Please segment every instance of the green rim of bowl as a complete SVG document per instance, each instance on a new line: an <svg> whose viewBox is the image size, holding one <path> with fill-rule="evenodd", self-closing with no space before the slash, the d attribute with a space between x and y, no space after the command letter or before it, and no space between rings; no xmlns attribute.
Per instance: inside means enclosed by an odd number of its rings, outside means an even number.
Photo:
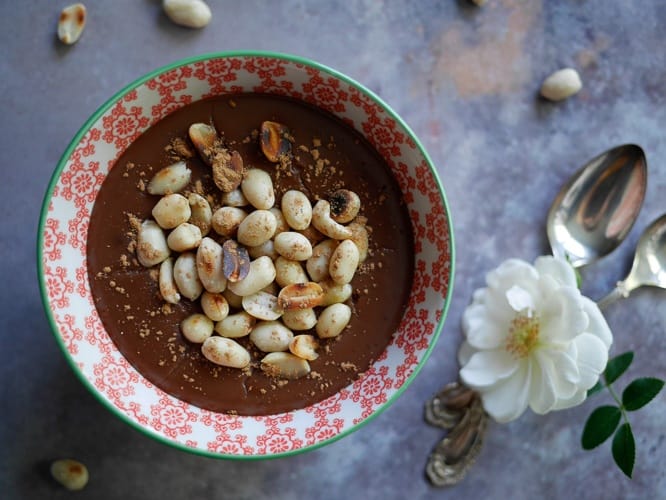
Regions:
<svg viewBox="0 0 666 500"><path fill-rule="evenodd" d="M198 455L220 459L247 460L264 460L292 456L314 450L344 437L366 425L395 402L413 381L429 357L440 335L450 304L454 281L455 269L455 249L452 220L445 192L433 163L425 149L411 129L392 108L373 92L354 80L331 68L299 56L267 51L238 51L207 53L179 60L155 70L127 85L105 102L83 125L76 134L63 154L50 180L42 205L38 229L37 246L37 263L42 303L55 338L66 359L76 375L98 401L120 419L143 434L175 448ZM227 455L196 448L192 448L168 438L139 424L118 409L95 388L78 367L59 334L48 300L48 294L44 279L43 256L43 237L48 210L55 186L71 154L81 139L93 124L126 93L163 73L182 66L213 58L225 58L227 57L263 57L280 59L308 66L331 75L349 84L381 105L384 110L398 123L402 126L419 149L436 181L441 201L445 209L448 226L451 265L447 290L441 317L435 328L429 347L412 373L394 395L363 421L326 440L294 450L268 455Z"/></svg>

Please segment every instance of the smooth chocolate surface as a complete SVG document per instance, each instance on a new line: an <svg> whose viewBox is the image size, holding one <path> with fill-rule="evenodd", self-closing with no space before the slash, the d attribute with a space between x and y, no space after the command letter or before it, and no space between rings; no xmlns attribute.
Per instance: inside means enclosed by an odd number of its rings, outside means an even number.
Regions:
<svg viewBox="0 0 666 500"><path fill-rule="evenodd" d="M207 99L191 104L173 113L152 127L134 142L119 159L104 182L93 209L88 238L88 272L97 309L108 333L128 361L151 382L172 395L205 409L249 415L273 414L303 407L328 397L355 380L383 351L400 322L411 287L413 268L413 242L410 222L397 185L384 161L362 137L342 121L308 105L288 98L255 94L245 94ZM349 326L338 339L321 340L320 357L311 363L312 375L296 380L281 381L268 377L257 367L262 354L245 338L239 340L253 355L253 373L216 366L204 358L198 345L190 343L179 333L179 323L192 312L200 312L200 306L185 299L165 310L157 284L157 268L147 269L139 266L131 250L135 237L130 218L147 219L159 198L141 189L157 171L173 162L166 149L175 138L187 138L187 129L193 122L212 122L231 146L242 155L246 167L259 167L270 173L276 189L276 206L286 189L300 189L311 199L324 198L340 186L360 194L362 202L361 215L367 217L370 234L370 255L352 281L354 292L348 303L354 312ZM279 168L264 157L258 145L256 132L264 119L286 124L294 138L291 168ZM193 173L191 185L183 192L200 187L215 200L214 210L220 206L220 193L212 182L210 169L196 156L186 160ZM212 230L209 236L223 241Z"/></svg>

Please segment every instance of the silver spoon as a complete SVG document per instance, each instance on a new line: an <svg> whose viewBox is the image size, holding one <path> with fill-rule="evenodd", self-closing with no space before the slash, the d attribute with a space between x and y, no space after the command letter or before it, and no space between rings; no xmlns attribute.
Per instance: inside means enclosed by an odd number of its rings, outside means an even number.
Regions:
<svg viewBox="0 0 666 500"><path fill-rule="evenodd" d="M650 224L642 234L637 245L631 270L625 279L617 283L616 288L598 302L598 306L602 309L619 298L626 298L634 290L642 286L652 286L666 289L666 213Z"/></svg>
<svg viewBox="0 0 666 500"><path fill-rule="evenodd" d="M625 238L631 229L641 209L645 195L647 182L647 164L643 150L637 145L629 144L613 148L597 156L581 168L563 187L552 203L548 213L546 226L548 237L553 254L557 257L567 259L575 267L582 267L612 252Z"/></svg>
<svg viewBox="0 0 666 500"><path fill-rule="evenodd" d="M647 164L643 150L639 146L630 144L613 148L597 156L581 168L562 188L550 207L547 219L547 232L552 251L556 257L568 259L574 267L582 267L610 253L622 242L632 227L642 206L647 185ZM433 484L439 486L451 486L461 481L474 462L481 448L488 418L476 393L457 381L446 386L425 403L425 420L434 425L451 431L431 451L425 473ZM653 249L659 246L654 244L641 253L641 270L647 266L657 276L655 269L644 262L653 261L656 254L661 265L660 283L666 284L666 224L666 216L656 239L662 243L661 255ZM625 280L626 286L631 286L648 271L636 271L636 278ZM611 294L625 295L624 288Z"/></svg>

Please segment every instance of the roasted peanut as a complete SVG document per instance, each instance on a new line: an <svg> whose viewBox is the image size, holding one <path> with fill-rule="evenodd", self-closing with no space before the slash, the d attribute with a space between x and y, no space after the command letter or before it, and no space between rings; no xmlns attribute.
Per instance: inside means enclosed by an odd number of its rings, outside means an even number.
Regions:
<svg viewBox="0 0 666 500"><path fill-rule="evenodd" d="M346 223L352 221L356 216L360 210L361 202L359 196L352 191L345 189L339 189L332 194L329 200L331 217L335 221L339 223Z"/></svg>
<svg viewBox="0 0 666 500"><path fill-rule="evenodd" d="M276 282L281 287L296 283L305 283L309 281L308 277L303 268L300 262L288 259L281 256L275 260L274 264L276 271Z"/></svg>
<svg viewBox="0 0 666 500"><path fill-rule="evenodd" d="M304 236L296 232L289 231L278 234L274 239L274 246L276 251L282 256L288 259L298 261L304 261L308 259L312 256L312 247L308 239Z"/></svg>
<svg viewBox="0 0 666 500"><path fill-rule="evenodd" d="M543 97L552 101L561 101L579 92L583 86L579 74L575 69L570 68L566 68L555 72L545 79L541 87L540 92Z"/></svg>
<svg viewBox="0 0 666 500"><path fill-rule="evenodd" d="M307 375L310 371L310 367L308 361L304 359L287 352L273 352L266 355L261 361L261 368L267 375L278 378L293 379L297 379Z"/></svg>
<svg viewBox="0 0 666 500"><path fill-rule="evenodd" d="M159 276L158 280L160 293L162 297L165 301L176 305L180 300L180 295L178 292L176 283L173 274L173 258L168 258L160 264Z"/></svg>
<svg viewBox="0 0 666 500"><path fill-rule="evenodd" d="M338 336L348 324L351 318L351 308L345 304L338 303L326 307L320 314L315 327L317 334L320 338L330 338Z"/></svg>
<svg viewBox="0 0 666 500"><path fill-rule="evenodd" d="M201 294L203 290L203 286L199 278L197 271L196 256L190 252L184 252L175 261L173 272L175 281L178 289L181 295L193 301L197 299Z"/></svg>
<svg viewBox="0 0 666 500"><path fill-rule="evenodd" d="M275 231L274 236L280 233L291 230L281 210L277 207L273 207L268 210L275 216L277 225Z"/></svg>
<svg viewBox="0 0 666 500"><path fill-rule="evenodd" d="M242 311L237 313L228 315L222 320L216 323L214 330L223 337L232 338L240 338L248 335L255 323L256 319L244 311Z"/></svg>
<svg viewBox="0 0 666 500"><path fill-rule="evenodd" d="M275 198L272 180L269 174L263 170L254 168L246 171L241 182L241 189L243 194L250 204L257 209L264 210L269 210L275 204Z"/></svg>
<svg viewBox="0 0 666 500"><path fill-rule="evenodd" d="M219 365L234 368L244 368L249 365L251 358L249 352L243 347L232 339L218 336L211 336L202 343L202 353L208 360Z"/></svg>
<svg viewBox="0 0 666 500"><path fill-rule="evenodd" d="M364 262L368 256L369 246L369 238L368 231L365 225L358 222L352 222L347 227L352 231L352 235L349 239L355 243L359 253L359 262Z"/></svg>
<svg viewBox="0 0 666 500"><path fill-rule="evenodd" d="M316 314L312 308L308 308L306 309L295 309L284 312L281 318L282 321L289 329L299 331L308 330L314 327L317 322L317 318Z"/></svg>
<svg viewBox="0 0 666 500"><path fill-rule="evenodd" d="M316 352L320 344L314 336L306 334L295 335L290 343L289 348L290 352L300 358L310 361L316 360L319 356L317 352Z"/></svg>
<svg viewBox="0 0 666 500"><path fill-rule="evenodd" d="M311 282L305 283L297 283L285 286L280 292L278 296L278 302L281 308L285 311L296 309L306 309L315 307L319 305L323 299L323 290L319 284Z"/></svg>
<svg viewBox="0 0 666 500"><path fill-rule="evenodd" d="M212 293L219 293L223 291L227 285L227 280L224 274L223 263L223 249L216 241L211 238L207 237L203 238L196 253L196 269L201 283L206 290Z"/></svg>
<svg viewBox="0 0 666 500"><path fill-rule="evenodd" d="M329 266L331 257L340 242L332 239L327 239L315 246L311 257L306 261L306 268L309 275L312 280L318 282L329 276Z"/></svg>
<svg viewBox="0 0 666 500"><path fill-rule="evenodd" d="M245 311L257 319L271 321L276 320L282 315L282 311L279 307L277 297L267 292L261 291L242 298L242 306Z"/></svg>
<svg viewBox="0 0 666 500"><path fill-rule="evenodd" d="M239 187L229 192L223 193L221 197L221 201L224 206L237 207L243 207L248 205L249 203L243 194L242 190Z"/></svg>
<svg viewBox="0 0 666 500"><path fill-rule="evenodd" d="M202 343L213 334L214 325L212 320L205 315L196 313L185 318L181 323L180 328L183 335L187 340L193 343Z"/></svg>
<svg viewBox="0 0 666 500"><path fill-rule="evenodd" d="M324 200L319 200L313 208L312 215L312 225L319 231L330 238L340 240L349 239L352 235L351 230L335 221L331 217L330 205L328 201Z"/></svg>
<svg viewBox="0 0 666 500"><path fill-rule="evenodd" d="M167 244L173 251L180 252L197 248L201 242L202 238L201 231L198 226L186 222L179 225L171 231L167 238Z"/></svg>
<svg viewBox="0 0 666 500"><path fill-rule="evenodd" d="M196 226L200 229L202 236L205 236L209 233L212 226L212 211L209 203L205 197L195 193L191 193L188 197L188 201L191 211L189 222L190 223Z"/></svg>
<svg viewBox="0 0 666 500"><path fill-rule="evenodd" d="M262 256L267 256L273 260L278 259L279 255L275 249L273 240L270 239L262 244L254 247L249 247L247 248L249 255L252 259L256 259Z"/></svg>
<svg viewBox="0 0 666 500"><path fill-rule="evenodd" d="M151 267L162 262L169 257L170 253L164 233L157 223L151 220L145 220L140 227L137 236L137 242L136 253L138 261L145 267Z"/></svg>
<svg viewBox="0 0 666 500"><path fill-rule="evenodd" d="M330 278L318 283L322 288L324 295L321 306L327 306L332 304L345 302L347 300L351 297L353 290L351 284L348 283L344 284L337 284Z"/></svg>
<svg viewBox="0 0 666 500"><path fill-rule="evenodd" d="M254 327L250 333L250 341L259 349L264 352L276 352L288 350L289 345L294 336L292 331L278 321L260 321Z"/></svg>
<svg viewBox="0 0 666 500"><path fill-rule="evenodd" d="M245 278L236 282L229 282L228 287L233 292L241 297L251 295L261 290L270 284L275 278L276 273L274 265L270 258L265 256L254 260L250 264L250 270Z"/></svg>
<svg viewBox="0 0 666 500"><path fill-rule="evenodd" d="M82 463L73 459L60 459L53 462L50 467L51 476L67 489L73 491L81 490L86 486L89 479L89 474L86 466Z"/></svg>
<svg viewBox="0 0 666 500"><path fill-rule="evenodd" d="M211 293L207 291L204 291L200 299L200 304L205 315L213 321L217 322L221 321L227 317L229 312L229 304L223 295L219 293Z"/></svg>
<svg viewBox="0 0 666 500"><path fill-rule="evenodd" d="M229 306L235 309L242 309L242 297L238 295L233 292L227 287L222 293L224 297L228 302Z"/></svg>
<svg viewBox="0 0 666 500"><path fill-rule="evenodd" d="M238 227L237 236L238 242L249 247L258 246L264 243L274 235L277 225L275 217L270 211L260 209L252 212L246 217L242 221Z"/></svg>
<svg viewBox="0 0 666 500"><path fill-rule="evenodd" d="M312 206L306 195L300 191L296 190L290 190L284 193L281 202L282 213L286 221L290 227L296 230L304 230L310 225L312 217Z"/></svg>
<svg viewBox="0 0 666 500"><path fill-rule="evenodd" d="M191 175L191 171L182 160L158 171L153 177L147 187L148 194L159 195L165 195L180 192L190 181Z"/></svg>
<svg viewBox="0 0 666 500"><path fill-rule="evenodd" d="M236 282L245 278L249 272L250 266L250 258L247 250L243 247L233 240L226 240L222 246L223 252L223 274L230 282Z"/></svg>
<svg viewBox="0 0 666 500"><path fill-rule="evenodd" d="M190 206L186 197L176 193L163 196L157 203L152 210L152 214L159 226L165 229L172 229L185 222L190 218L191 214Z"/></svg>
<svg viewBox="0 0 666 500"><path fill-rule="evenodd" d="M202 28L209 24L212 17L211 11L207 4L202 0L163 0L163 9L167 16L176 24L190 28Z"/></svg>
<svg viewBox="0 0 666 500"><path fill-rule="evenodd" d="M189 136L199 155L205 163L211 166L213 150L218 139L218 133L212 125L203 123L195 123L190 125L188 132Z"/></svg>
<svg viewBox="0 0 666 500"><path fill-rule="evenodd" d="M359 251L353 241L349 240L343 240L337 247L331 256L329 264L329 273L332 279L335 283L342 284L349 283L352 279L359 263Z"/></svg>
<svg viewBox="0 0 666 500"><path fill-rule="evenodd" d="M288 139L288 130L286 126L277 122L265 121L261 124L260 133L260 144L262 151L268 160L275 163L279 162L281 157L288 155L291 150L291 143Z"/></svg>
<svg viewBox="0 0 666 500"><path fill-rule="evenodd" d="M247 212L240 208L234 207L222 207L214 212L212 216L212 226L215 232L223 236L229 237L233 237L236 235L238 228L242 222L247 216Z"/></svg>
<svg viewBox="0 0 666 500"><path fill-rule="evenodd" d="M57 27L57 34L60 41L68 45L75 43L81 36L86 24L87 12L86 7L81 3L77 3L65 7L61 12Z"/></svg>

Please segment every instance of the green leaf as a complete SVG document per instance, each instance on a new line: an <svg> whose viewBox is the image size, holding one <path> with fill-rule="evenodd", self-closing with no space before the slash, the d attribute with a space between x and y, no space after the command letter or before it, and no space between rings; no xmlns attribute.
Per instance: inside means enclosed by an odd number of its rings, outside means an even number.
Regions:
<svg viewBox="0 0 666 500"><path fill-rule="evenodd" d="M589 417L584 427L581 442L583 449L588 450L592 449L600 445L610 437L616 429L619 423L621 416L621 410L616 406L602 406L595 409Z"/></svg>
<svg viewBox="0 0 666 500"><path fill-rule="evenodd" d="M656 378L639 378L630 383L625 389L622 394L622 401L624 408L628 411L634 411L639 409L647 404L660 392L664 385L664 381Z"/></svg>
<svg viewBox="0 0 666 500"><path fill-rule="evenodd" d="M620 426L614 437L612 444L612 454L615 461L619 468L630 478L632 477L633 470L635 459L635 443L633 434L629 423L626 423Z"/></svg>
<svg viewBox="0 0 666 500"><path fill-rule="evenodd" d="M634 353L630 351L612 358L608 362L604 374L607 385L611 384L621 376L629 367L633 361Z"/></svg>
<svg viewBox="0 0 666 500"><path fill-rule="evenodd" d="M599 380L594 386L587 391L587 397L588 397L602 390L604 386L603 385Z"/></svg>

